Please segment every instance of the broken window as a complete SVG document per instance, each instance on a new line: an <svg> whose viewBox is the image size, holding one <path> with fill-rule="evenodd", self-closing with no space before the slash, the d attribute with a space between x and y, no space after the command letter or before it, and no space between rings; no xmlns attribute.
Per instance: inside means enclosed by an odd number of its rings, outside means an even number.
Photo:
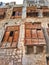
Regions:
<svg viewBox="0 0 49 65"><path fill-rule="evenodd" d="M12 47L16 47L18 42L19 34L19 26L11 26L7 27L2 40L2 47L5 48Z"/></svg>

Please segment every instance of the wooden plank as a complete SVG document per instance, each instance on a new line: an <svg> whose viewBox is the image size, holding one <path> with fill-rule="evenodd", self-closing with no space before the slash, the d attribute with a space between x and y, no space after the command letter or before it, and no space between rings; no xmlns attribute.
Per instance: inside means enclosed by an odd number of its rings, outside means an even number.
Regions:
<svg viewBox="0 0 49 65"><path fill-rule="evenodd" d="M26 29L25 32L25 37L27 38L31 38L31 30L30 29Z"/></svg>
<svg viewBox="0 0 49 65"><path fill-rule="evenodd" d="M25 23L25 28L27 28L31 29L32 27L32 23L30 22L26 23L28 22Z"/></svg>
<svg viewBox="0 0 49 65"><path fill-rule="evenodd" d="M36 29L40 29L41 27L41 23L39 22L30 23L32 22L26 22L25 24L25 28L33 29L31 28Z"/></svg>
<svg viewBox="0 0 49 65"><path fill-rule="evenodd" d="M32 29L32 38L37 38L37 33L36 29Z"/></svg>
<svg viewBox="0 0 49 65"><path fill-rule="evenodd" d="M10 38L9 36L8 42L11 43L12 43L12 37L13 39L12 35Z"/></svg>
<svg viewBox="0 0 49 65"><path fill-rule="evenodd" d="M46 44L45 39L38 39L39 43L39 45L42 44L40 45L45 45Z"/></svg>
<svg viewBox="0 0 49 65"><path fill-rule="evenodd" d="M32 43L31 39L25 39L25 45L32 45Z"/></svg>
<svg viewBox="0 0 49 65"><path fill-rule="evenodd" d="M3 37L3 42L7 42L10 32L5 32L4 39Z"/></svg>
<svg viewBox="0 0 49 65"><path fill-rule="evenodd" d="M17 42L19 37L19 32L17 31L14 32L13 42Z"/></svg>
<svg viewBox="0 0 49 65"><path fill-rule="evenodd" d="M19 26L9 26L9 28L8 26L6 30L8 31L12 31L19 30Z"/></svg>
<svg viewBox="0 0 49 65"><path fill-rule="evenodd" d="M38 38L42 38L43 40L44 36L43 31L41 29L39 30L38 28L37 32Z"/></svg>
<svg viewBox="0 0 49 65"><path fill-rule="evenodd" d="M29 10L36 11L37 7L35 6L29 6L31 7L27 7L27 12Z"/></svg>
<svg viewBox="0 0 49 65"><path fill-rule="evenodd" d="M37 22L35 22L32 24L34 29L41 29L41 23Z"/></svg>
<svg viewBox="0 0 49 65"><path fill-rule="evenodd" d="M21 11L22 13L22 7L14 7L13 11Z"/></svg>
<svg viewBox="0 0 49 65"><path fill-rule="evenodd" d="M32 44L34 45L38 45L38 39L32 39Z"/></svg>

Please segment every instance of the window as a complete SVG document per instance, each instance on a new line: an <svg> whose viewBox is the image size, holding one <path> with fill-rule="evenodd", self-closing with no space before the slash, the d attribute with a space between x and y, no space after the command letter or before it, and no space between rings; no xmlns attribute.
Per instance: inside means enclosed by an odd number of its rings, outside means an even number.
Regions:
<svg viewBox="0 0 49 65"><path fill-rule="evenodd" d="M27 7L27 14L26 12L27 17L38 17L38 13L37 8L36 6L29 6L31 7Z"/></svg>
<svg viewBox="0 0 49 65"><path fill-rule="evenodd" d="M41 23L35 22L33 23L29 22L27 23L26 21L25 26L25 44L23 45L27 46L27 52L30 53L34 52L33 51L33 47L36 46L36 50L38 54L39 53L43 52L44 48L43 50L45 44L45 40L43 31L41 27ZM41 48L42 46L42 50ZM30 49L30 52L29 51Z"/></svg>
<svg viewBox="0 0 49 65"><path fill-rule="evenodd" d="M38 12L34 12L30 11L31 12L27 12L27 17L38 17Z"/></svg>
<svg viewBox="0 0 49 65"><path fill-rule="evenodd" d="M15 7L14 6L13 11L11 18L13 19L17 18L21 18L22 16L22 7Z"/></svg>
<svg viewBox="0 0 49 65"><path fill-rule="evenodd" d="M13 36L13 31L11 31L9 36Z"/></svg>
<svg viewBox="0 0 49 65"><path fill-rule="evenodd" d="M0 8L0 19L4 19L6 15L7 8Z"/></svg>
<svg viewBox="0 0 49 65"><path fill-rule="evenodd" d="M2 40L2 46L3 48L7 48L10 47L8 48L13 47L17 47L19 35L19 26L11 26L7 27Z"/></svg>
<svg viewBox="0 0 49 65"><path fill-rule="evenodd" d="M43 31L41 29L37 29L37 35L39 39L44 39Z"/></svg>
<svg viewBox="0 0 49 65"><path fill-rule="evenodd" d="M15 16L15 12L14 13L13 11L12 16Z"/></svg>
<svg viewBox="0 0 49 65"><path fill-rule="evenodd" d="M44 49L44 47L42 46L37 46L37 52L35 53L42 53Z"/></svg>
<svg viewBox="0 0 49 65"><path fill-rule="evenodd" d="M43 16L49 17L49 12L43 12Z"/></svg>
<svg viewBox="0 0 49 65"><path fill-rule="evenodd" d="M33 46L27 46L27 47L26 51L27 50L26 54L30 54L33 53L34 49L33 50Z"/></svg>
<svg viewBox="0 0 49 65"><path fill-rule="evenodd" d="M26 23L25 26L25 40L26 38L25 42L26 41L25 45L32 45L37 44L38 46L38 41L40 45L40 41L42 45L42 40L41 40L42 38L44 42L44 36L43 31L41 27L40 27L39 29L39 24L40 26L42 25L38 23L38 22L36 23ZM33 42L34 42L34 43L33 44ZM43 42L43 44L44 44L44 43Z"/></svg>

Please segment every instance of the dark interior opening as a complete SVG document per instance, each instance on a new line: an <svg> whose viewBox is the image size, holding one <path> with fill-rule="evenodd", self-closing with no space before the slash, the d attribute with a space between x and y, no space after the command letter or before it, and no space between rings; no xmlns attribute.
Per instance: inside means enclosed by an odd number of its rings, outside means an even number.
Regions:
<svg viewBox="0 0 49 65"><path fill-rule="evenodd" d="M49 28L49 23L48 26Z"/></svg>
<svg viewBox="0 0 49 65"><path fill-rule="evenodd" d="M38 12L27 12L27 17L30 16L30 17L34 17L38 16Z"/></svg>
<svg viewBox="0 0 49 65"><path fill-rule="evenodd" d="M15 16L15 10L12 14L12 16Z"/></svg>
<svg viewBox="0 0 49 65"><path fill-rule="evenodd" d="M37 54L42 53L43 53L44 47L42 46L37 46L37 53L36 51Z"/></svg>
<svg viewBox="0 0 49 65"><path fill-rule="evenodd" d="M26 54L32 54L33 52L33 46L27 46L27 50Z"/></svg>
<svg viewBox="0 0 49 65"><path fill-rule="evenodd" d="M10 34L10 36L13 36L13 31L11 31Z"/></svg>
<svg viewBox="0 0 49 65"><path fill-rule="evenodd" d="M42 29L38 29L36 30L40 30Z"/></svg>
<svg viewBox="0 0 49 65"><path fill-rule="evenodd" d="M49 17L49 12L43 12L43 16L45 16Z"/></svg>
<svg viewBox="0 0 49 65"><path fill-rule="evenodd" d="M49 57L46 57L47 63L47 65L49 65Z"/></svg>

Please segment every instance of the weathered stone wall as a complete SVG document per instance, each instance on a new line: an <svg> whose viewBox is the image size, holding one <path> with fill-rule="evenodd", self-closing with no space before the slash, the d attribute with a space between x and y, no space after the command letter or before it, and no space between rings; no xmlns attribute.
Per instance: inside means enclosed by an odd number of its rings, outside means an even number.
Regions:
<svg viewBox="0 0 49 65"><path fill-rule="evenodd" d="M12 65L10 64L14 65L18 64L16 65L22 65L22 51L19 49L0 49L0 65Z"/></svg>
<svg viewBox="0 0 49 65"><path fill-rule="evenodd" d="M32 54L29 54L27 55L25 52L26 52L26 50L24 45L24 36L25 36L25 25L24 24L25 22L42 22L42 26L43 28L47 28L48 26L47 25L49 23L49 19L46 18L40 18L38 19L38 18L26 18L24 21L23 19L14 19L14 20L13 19L6 19L0 22L0 31L2 31L2 32L5 31L5 30L7 26L14 26L14 25L20 25L19 41L18 41L18 47L20 49L20 51L16 49L0 49L0 65L11 65L12 64L12 65L46 65L46 54L45 53L38 53L38 54L34 54L32 53ZM1 35L3 35L4 33L2 33L0 32L2 34L0 35L0 39L2 38ZM17 51L19 51L19 53L17 54ZM21 56L21 60L20 60L20 56ZM17 57L18 57L18 60L17 60ZM20 51L22 51L20 52ZM3 28L3 29L2 28ZM45 51L46 51L46 50Z"/></svg>

